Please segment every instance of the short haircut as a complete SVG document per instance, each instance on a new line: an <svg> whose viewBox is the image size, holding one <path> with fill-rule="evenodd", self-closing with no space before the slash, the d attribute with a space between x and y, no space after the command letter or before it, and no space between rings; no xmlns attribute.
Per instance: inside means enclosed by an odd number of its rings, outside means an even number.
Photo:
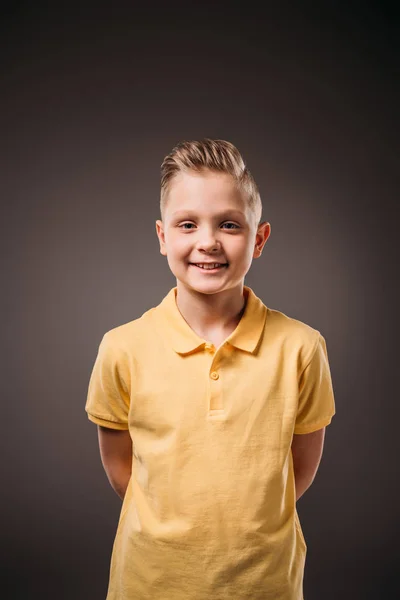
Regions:
<svg viewBox="0 0 400 600"><path fill-rule="evenodd" d="M261 198L255 180L246 165L238 149L230 142L223 140L206 138L198 141L181 141L164 159L161 166L161 184L160 211L163 219L169 190L173 179L181 172L193 171L200 173L207 170L231 175L238 185L248 202L256 217L256 225L260 224L262 209Z"/></svg>

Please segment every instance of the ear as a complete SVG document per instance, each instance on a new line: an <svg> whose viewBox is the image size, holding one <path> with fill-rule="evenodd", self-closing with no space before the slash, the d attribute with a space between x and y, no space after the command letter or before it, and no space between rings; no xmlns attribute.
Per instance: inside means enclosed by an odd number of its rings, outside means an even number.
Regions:
<svg viewBox="0 0 400 600"><path fill-rule="evenodd" d="M253 258L258 258L262 253L263 248L270 235L271 231L271 225L267 222L263 222L258 226L256 236L255 245L253 253Z"/></svg>
<svg viewBox="0 0 400 600"><path fill-rule="evenodd" d="M156 223L156 232L159 240L160 246L160 253L165 256L167 255L166 248L165 239L164 226L161 220L157 220Z"/></svg>

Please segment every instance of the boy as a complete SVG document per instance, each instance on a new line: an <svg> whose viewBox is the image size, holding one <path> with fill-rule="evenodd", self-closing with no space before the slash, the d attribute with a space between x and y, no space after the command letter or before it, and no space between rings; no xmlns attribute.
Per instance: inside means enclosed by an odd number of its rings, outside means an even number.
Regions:
<svg viewBox="0 0 400 600"><path fill-rule="evenodd" d="M260 222L262 206L257 187L238 150L227 141L207 139L179 144L162 162L160 219L155 222L159 245L178 283L159 304L135 320L108 331L102 339L89 384L86 408L89 419L98 425L101 458L110 483L123 501L112 553L107 600L301 600L306 549L295 503L313 481L322 455L325 428L336 414L325 340L317 330L266 306L243 281L253 259L259 257L270 234L270 223Z"/></svg>

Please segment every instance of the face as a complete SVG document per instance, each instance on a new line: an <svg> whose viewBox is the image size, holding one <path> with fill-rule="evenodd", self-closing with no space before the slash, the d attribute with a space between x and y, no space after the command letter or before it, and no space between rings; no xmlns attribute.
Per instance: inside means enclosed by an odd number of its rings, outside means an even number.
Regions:
<svg viewBox="0 0 400 600"><path fill-rule="evenodd" d="M243 198L232 177L228 174L209 172L199 174L189 172L181 173L172 180L165 209L164 220L155 222L160 245L160 252L167 257L169 267L176 278L178 284L204 294L215 294L243 284L244 278L250 267L253 259L259 257L270 232L270 223L263 223L257 227L254 214Z"/></svg>

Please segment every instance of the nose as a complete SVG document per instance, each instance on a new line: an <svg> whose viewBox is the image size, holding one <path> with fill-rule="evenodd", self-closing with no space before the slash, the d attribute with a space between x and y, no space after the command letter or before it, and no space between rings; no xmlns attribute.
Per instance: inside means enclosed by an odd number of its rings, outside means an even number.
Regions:
<svg viewBox="0 0 400 600"><path fill-rule="evenodd" d="M197 249L207 252L212 252L219 251L220 247L220 243L214 231L210 230L204 231L200 234L197 245Z"/></svg>

